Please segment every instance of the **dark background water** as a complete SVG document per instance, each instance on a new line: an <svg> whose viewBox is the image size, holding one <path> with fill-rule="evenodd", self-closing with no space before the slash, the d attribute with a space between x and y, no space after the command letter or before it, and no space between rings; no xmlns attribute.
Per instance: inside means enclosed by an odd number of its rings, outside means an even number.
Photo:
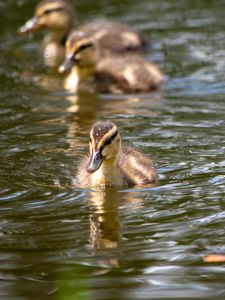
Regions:
<svg viewBox="0 0 225 300"><path fill-rule="evenodd" d="M62 78L46 69L37 50L42 34L37 34L30 38L17 36L16 30L32 15L36 1L11 1L0 2L1 19L0 68L0 237L0 299L77 299L185 299L225 299L225 269L222 263L207 264L203 260L205 255L213 253L225 254L225 154L225 72L225 20L224 0L184 1L155 0L149 1L114 0L90 1L73 1L79 17L79 22L108 18L125 21L142 31L152 42L152 50L145 56L158 64L167 76L167 82L161 92L140 97L133 95L122 97L83 94L79 95L68 95L61 86ZM79 190L74 187L74 177L77 165L88 150L88 135L91 125L100 118L111 119L117 123L125 142L154 157L161 181L155 188L97 191Z"/></svg>

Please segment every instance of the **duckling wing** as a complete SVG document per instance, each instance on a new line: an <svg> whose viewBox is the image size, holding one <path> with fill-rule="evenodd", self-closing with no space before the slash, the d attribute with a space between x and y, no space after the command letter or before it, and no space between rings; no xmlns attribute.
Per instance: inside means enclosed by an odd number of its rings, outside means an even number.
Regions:
<svg viewBox="0 0 225 300"><path fill-rule="evenodd" d="M163 81L163 75L159 69L153 64L141 57L136 55L128 55L124 56L109 56L99 61L96 68L95 77L96 75L97 90L101 92L125 93L142 92L147 92L152 91L160 87L160 86Z"/></svg>
<svg viewBox="0 0 225 300"><path fill-rule="evenodd" d="M119 160L119 166L122 172L129 182L135 185L142 185L148 183L155 183L157 180L157 173L153 163L151 159L145 155L134 149L130 147L123 147L120 159Z"/></svg>

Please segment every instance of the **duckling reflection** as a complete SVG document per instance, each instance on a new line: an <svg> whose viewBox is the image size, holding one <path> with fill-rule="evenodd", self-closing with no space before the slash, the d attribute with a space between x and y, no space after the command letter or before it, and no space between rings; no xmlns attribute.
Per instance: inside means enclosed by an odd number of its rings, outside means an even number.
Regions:
<svg viewBox="0 0 225 300"><path fill-rule="evenodd" d="M108 190L91 192L90 191L89 198L95 209L91 211L90 218L90 240L94 254L100 256L100 261L99 263L101 266L113 268L119 267L119 259L117 250L122 239L122 223L119 211L119 207L122 205L126 210L141 209L143 206L143 201L139 198L137 193L122 193L117 191L113 189L106 189Z"/></svg>
<svg viewBox="0 0 225 300"><path fill-rule="evenodd" d="M81 33L78 39L77 34L72 33L68 38L66 44L66 59L59 69L60 73L70 72L65 81L65 88L68 90L76 92L76 91L85 89L95 91L101 93L111 93L115 94L132 93L141 93L154 91L158 89L164 81L164 77L161 71L153 64L142 57L137 55L125 55L121 56L113 54L102 59L101 50L94 37L90 38L86 37Z"/></svg>
<svg viewBox="0 0 225 300"><path fill-rule="evenodd" d="M90 233L92 245L93 249L112 249L117 247L121 237L121 226L119 218L118 209L118 196L116 192L112 191L108 191L90 192L90 198L91 202L96 206L96 213L91 215Z"/></svg>
<svg viewBox="0 0 225 300"><path fill-rule="evenodd" d="M101 188L117 186L127 186L142 185L150 183L155 183L157 180L157 174L153 164L152 160L136 150L130 147L122 146L120 135L116 126L112 121L100 121L95 123L90 132L90 157L86 157L83 162L79 166L76 179L77 181L77 185L83 187L101 187Z"/></svg>
<svg viewBox="0 0 225 300"><path fill-rule="evenodd" d="M77 94L70 94L65 96L65 99L68 101L69 105L66 110L69 114L65 118L65 122L68 127L67 136L67 140L69 144L69 151L73 151L79 147L84 147L86 143L82 141L82 136L83 132L87 132L92 124L98 119L102 109L102 101L94 94L86 92L82 92Z"/></svg>
<svg viewBox="0 0 225 300"><path fill-rule="evenodd" d="M37 6L35 10L34 17L25 23L26 24L19 29L19 34L26 34L43 29L47 29L49 33L44 39L42 46L42 51L46 65L53 67L58 66L62 61L64 57L65 43L69 33L73 27L75 17L73 8L70 3L64 0L42 0ZM88 35L92 35L97 32L96 39L100 42L101 48L105 49L105 53L114 52L119 52L136 51L146 47L147 44L146 39L142 38L138 32L127 25L119 22L106 21L104 22L91 22L78 28L79 32L83 32Z"/></svg>
<svg viewBox="0 0 225 300"><path fill-rule="evenodd" d="M142 119L144 115L148 118L154 117L159 114L156 106L160 105L161 95L157 93L145 98L135 98L115 96L113 99L115 105L112 105L110 98L104 96L103 100L97 93L90 93L86 91L83 91L76 94L72 93L66 93L63 98L60 96L59 100L68 101L69 106L66 106L66 110L67 114L64 117L63 123L67 125L68 129L67 134L67 141L69 144L69 151L74 153L75 149L83 149L87 147L86 135L90 131L90 127L103 115L117 115L118 119L121 114L127 118L125 119L129 120L129 115L133 116L134 115L138 118L139 114ZM44 108L46 111L46 104ZM83 150L81 150L81 151L83 155Z"/></svg>

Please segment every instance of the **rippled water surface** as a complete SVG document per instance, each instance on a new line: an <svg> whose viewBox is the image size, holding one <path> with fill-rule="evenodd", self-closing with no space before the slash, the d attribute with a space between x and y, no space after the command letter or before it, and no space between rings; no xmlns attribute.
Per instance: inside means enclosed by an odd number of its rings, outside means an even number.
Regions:
<svg viewBox="0 0 225 300"><path fill-rule="evenodd" d="M74 1L80 22L94 19L111 18L124 21L136 27L152 40L152 49L145 55L160 66L167 76L167 81L162 91L140 97L133 95L122 97L89 94L73 95L66 93L62 87L62 78L47 70L43 65L37 49L41 38L41 33L29 38L17 36L16 31L33 13L36 1L11 1L0 2L1 19L0 68L0 215L0 299L65 299L99 299L115 300L126 299L225 299L225 268L223 263L207 263L202 259L209 254L225 254L225 137L225 23L224 0L195 1L143 0L136 1L130 0L78 1ZM153 188L121 190L109 189L105 191L77 190L74 186L74 175L79 161L88 152L88 133L93 122L101 118L110 119L116 122L122 134L125 143L132 144L141 151L152 156L156 163L160 179L159 184Z"/></svg>

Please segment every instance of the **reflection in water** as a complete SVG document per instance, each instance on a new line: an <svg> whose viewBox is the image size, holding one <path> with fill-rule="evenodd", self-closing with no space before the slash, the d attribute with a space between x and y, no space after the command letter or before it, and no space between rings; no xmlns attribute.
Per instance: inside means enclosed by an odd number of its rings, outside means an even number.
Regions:
<svg viewBox="0 0 225 300"><path fill-rule="evenodd" d="M163 97L163 91L158 91L150 94L134 95L123 95L97 94L90 91L81 91L77 93L72 93L65 90L62 88L63 79L53 73L46 75L42 74L37 76L33 74L27 73L26 75L27 79L24 78L24 73L22 76L22 81L29 85L31 80L33 84L39 87L43 91L47 91L46 100L44 104L35 103L35 112L53 112L59 110L59 106L54 107L52 104L47 101L47 97L53 100L58 100L65 105L64 111L68 114L63 117L65 122L68 126L68 131L67 138L72 139L78 135L79 136L81 132L89 132L91 126L98 120L110 116L115 121L114 116L122 116L126 115L131 117L136 116L155 117L160 113L158 109L162 105Z"/></svg>
<svg viewBox="0 0 225 300"><path fill-rule="evenodd" d="M68 101L69 105L66 110L69 114L64 120L64 122L67 126L68 130L66 135L68 139L69 148L73 151L79 147L88 147L88 138L91 127L96 121L107 118L111 119L115 122L120 122L120 114L123 110L123 115L127 115L127 118L140 115L147 117L154 117L159 115L158 107L159 107L162 95L161 93L156 93L150 96L146 95L139 98L130 96L122 97L123 98L111 95L98 95L86 92L82 92L77 94L68 94L64 95L64 100ZM127 120L123 120L124 127L125 126L130 124Z"/></svg>
<svg viewBox="0 0 225 300"><path fill-rule="evenodd" d="M4 265L4 273L0 274L0 279L4 282L9 284L1 285L1 289L0 296L1 299L27 299L29 300L34 299L34 295L38 299L49 299L47 300L55 299L54 293L56 292L57 288L54 275L51 269L51 276L49 270L49 265L45 265L48 259L48 254L40 255L39 257L31 254L31 253L26 254L21 252L16 255L12 255L7 257L8 265ZM3 256L5 261L6 257ZM4 294L4 298L1 298L3 296Z"/></svg>
<svg viewBox="0 0 225 300"><path fill-rule="evenodd" d="M110 268L119 267L118 253L117 250L122 237L122 222L120 214L120 206L122 205L132 212L133 209L142 208L142 200L138 197L137 193L122 193L114 189L106 189L104 190L92 191L89 195L89 199L94 206L95 210L91 212L90 217L90 239L93 251L93 254L100 258L99 265L104 266Z"/></svg>
<svg viewBox="0 0 225 300"><path fill-rule="evenodd" d="M90 192L90 200L95 207L95 212L90 214L90 237L91 243L94 253L100 256L102 261L99 263L108 267L118 267L119 263L115 251L113 257L108 257L107 250L116 249L118 245L121 238L121 222L118 209L119 204L119 200L118 198L119 194L113 191L111 194L107 189L106 191L102 191Z"/></svg>
<svg viewBox="0 0 225 300"><path fill-rule="evenodd" d="M107 190L91 191L85 193L89 200L87 204L80 207L75 201L69 202L71 206L66 203L52 203L47 212L44 204L34 212L30 210L18 210L18 218L25 219L24 223L17 230L10 222L5 223L3 232L7 238L2 246L5 250L5 254L1 251L1 256L4 263L0 277L8 286L1 285L1 292L9 298L35 299L65 299L69 296L73 299L78 299L79 295L85 295L83 299L99 299L98 291L95 291L95 282L93 275L97 276L98 284L103 284L100 276L120 267L120 245L123 234L123 214L130 214L144 207L138 192L122 192L112 189ZM88 240L88 231L90 238L91 249L84 250L82 240ZM24 200L20 206L27 205ZM83 259L83 255L87 258L86 263ZM93 297L88 297L91 290ZM84 219L84 211L86 211L86 216ZM9 231L12 226L13 230Z"/></svg>
<svg viewBox="0 0 225 300"><path fill-rule="evenodd" d="M81 146L81 142L76 139L82 136L83 132L88 132L91 126L95 121L95 120L99 118L100 113L102 104L98 96L87 92L76 94L67 94L66 99L69 103L67 110L70 114L66 119L65 122L68 128L67 135L68 140L70 149L73 151L79 146Z"/></svg>

